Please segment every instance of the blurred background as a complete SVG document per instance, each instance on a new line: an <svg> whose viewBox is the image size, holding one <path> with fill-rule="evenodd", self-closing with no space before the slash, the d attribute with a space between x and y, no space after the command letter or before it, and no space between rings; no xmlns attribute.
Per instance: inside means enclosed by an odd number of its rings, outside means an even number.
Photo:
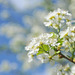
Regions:
<svg viewBox="0 0 75 75"><path fill-rule="evenodd" d="M75 17L75 0L0 0L0 75L50 75L50 69L52 66L51 67L50 63L45 64L41 64L40 61L39 61L35 59L32 63L28 63L27 60L28 60L27 53L25 50L25 47L29 42L31 38L37 36L42 33L46 32L55 31L55 30L45 27L43 23L44 22L44 18L49 12L58 8L63 8L61 9L69 10L69 12L71 12L73 16L74 19Z"/></svg>

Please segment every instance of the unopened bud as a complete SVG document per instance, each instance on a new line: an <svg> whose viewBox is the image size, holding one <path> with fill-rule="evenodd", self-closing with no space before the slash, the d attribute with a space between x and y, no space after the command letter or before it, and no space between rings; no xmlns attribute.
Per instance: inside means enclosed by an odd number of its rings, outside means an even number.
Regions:
<svg viewBox="0 0 75 75"><path fill-rule="evenodd" d="M49 59L52 59L52 56L49 56Z"/></svg>
<svg viewBox="0 0 75 75"><path fill-rule="evenodd" d="M63 58L63 56L59 54L59 56L58 54L59 58Z"/></svg>

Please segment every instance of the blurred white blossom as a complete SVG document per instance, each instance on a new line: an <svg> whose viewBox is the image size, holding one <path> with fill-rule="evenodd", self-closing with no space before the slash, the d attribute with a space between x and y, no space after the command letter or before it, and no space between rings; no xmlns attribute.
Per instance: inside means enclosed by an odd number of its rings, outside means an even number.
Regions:
<svg viewBox="0 0 75 75"><path fill-rule="evenodd" d="M0 12L0 17L4 19L10 18L8 17L10 16L8 11L6 10L2 10L4 11Z"/></svg>
<svg viewBox="0 0 75 75"><path fill-rule="evenodd" d="M18 66L17 63L12 63L6 60L3 60L0 65L0 72L8 72L12 70L16 70Z"/></svg>
<svg viewBox="0 0 75 75"><path fill-rule="evenodd" d="M25 42L26 44L25 40L26 40L25 36L20 34L21 35L16 35L10 42L10 48L11 48L13 52L22 52L20 51L24 50Z"/></svg>
<svg viewBox="0 0 75 75"><path fill-rule="evenodd" d="M30 63L29 64L28 59L27 52L22 52L18 54L17 53L17 58L21 63L22 61L22 66L21 67L22 71L26 71L30 69L34 68L38 66L40 66L41 62L36 59L33 60L36 60Z"/></svg>
<svg viewBox="0 0 75 75"><path fill-rule="evenodd" d="M18 34L25 34L26 32L24 28L20 26L15 24L16 23L7 23L9 24L5 24L1 26L0 30L0 34L3 34L7 36L8 37L12 37Z"/></svg>
<svg viewBox="0 0 75 75"><path fill-rule="evenodd" d="M34 15L32 16L24 16L23 18L23 22L28 24L33 27L33 26L37 26L35 25L39 26L41 26L39 25L43 26L44 18L45 15L46 17L47 11L45 10L35 10L32 14ZM41 15L40 16L40 14L41 14Z"/></svg>
<svg viewBox="0 0 75 75"><path fill-rule="evenodd" d="M46 70L48 74L49 75L70 75L71 72L68 71L70 71L70 67L69 64L61 65L63 64L57 64L53 67L49 68Z"/></svg>
<svg viewBox="0 0 75 75"><path fill-rule="evenodd" d="M75 17L75 0L71 0L70 7L69 5L69 10L70 10L73 16L74 19Z"/></svg>
<svg viewBox="0 0 75 75"><path fill-rule="evenodd" d="M75 66L74 64L71 68L71 74L69 75L75 75Z"/></svg>

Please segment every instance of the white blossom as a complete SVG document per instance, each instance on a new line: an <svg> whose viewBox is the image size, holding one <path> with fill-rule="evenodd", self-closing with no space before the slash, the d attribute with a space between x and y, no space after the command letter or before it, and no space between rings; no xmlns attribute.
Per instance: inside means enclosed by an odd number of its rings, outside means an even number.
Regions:
<svg viewBox="0 0 75 75"><path fill-rule="evenodd" d="M47 17L45 17L47 21L48 22L44 22L45 26L51 26L56 29L58 29L60 26L61 28L63 24L70 26L71 25L71 21L72 17L70 16L72 16L68 11L62 10L58 8L58 9L54 11L49 13Z"/></svg>
<svg viewBox="0 0 75 75"><path fill-rule="evenodd" d="M71 68L71 74L69 75L75 75L75 66L74 64Z"/></svg>
<svg viewBox="0 0 75 75"><path fill-rule="evenodd" d="M41 35L37 37L32 39L29 45L24 48L28 51L29 51L28 55L29 59L29 61L32 61L33 60L33 56L37 54L39 50L39 47L43 44L45 44L49 46L50 47L49 45L51 44L51 46L55 46L55 44L57 41L57 39L55 38L59 37L55 34L53 33L47 34L49 33L43 33L45 34L41 34ZM48 60L49 58L46 54L42 54L38 56L41 57L41 58L47 56ZM42 59L42 62L46 61L44 60L46 59Z"/></svg>
<svg viewBox="0 0 75 75"><path fill-rule="evenodd" d="M70 30L69 26L66 30L62 31L60 31L59 36L60 34L60 38L64 38L64 37L68 36Z"/></svg>
<svg viewBox="0 0 75 75"><path fill-rule="evenodd" d="M46 53L42 54L37 56L37 57L42 63L46 63L49 62L49 55Z"/></svg>

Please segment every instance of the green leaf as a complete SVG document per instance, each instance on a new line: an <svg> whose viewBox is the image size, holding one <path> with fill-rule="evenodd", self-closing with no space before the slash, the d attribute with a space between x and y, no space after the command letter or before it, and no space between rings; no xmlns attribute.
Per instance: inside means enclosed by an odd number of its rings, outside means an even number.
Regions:
<svg viewBox="0 0 75 75"><path fill-rule="evenodd" d="M42 54L43 53L45 52L41 50L39 50L37 54L38 55Z"/></svg>
<svg viewBox="0 0 75 75"><path fill-rule="evenodd" d="M37 54L38 55L42 54L43 53L48 53L48 52L50 49L48 45L44 44L42 44L39 48L39 50Z"/></svg>
<svg viewBox="0 0 75 75"><path fill-rule="evenodd" d="M50 49L48 45L43 44L43 48L45 51L49 51L49 49Z"/></svg>
<svg viewBox="0 0 75 75"><path fill-rule="evenodd" d="M41 44L40 48L39 46L39 50L37 54L38 55L39 55L43 53L44 53L43 46L42 45L44 44Z"/></svg>

